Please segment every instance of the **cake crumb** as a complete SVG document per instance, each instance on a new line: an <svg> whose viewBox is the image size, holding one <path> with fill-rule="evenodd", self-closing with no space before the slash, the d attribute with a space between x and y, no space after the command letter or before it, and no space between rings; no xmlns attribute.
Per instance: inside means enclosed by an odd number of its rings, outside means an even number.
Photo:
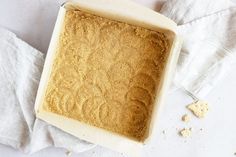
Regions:
<svg viewBox="0 0 236 157"><path fill-rule="evenodd" d="M66 154L68 157L72 155L72 152L68 150L67 152L66 150Z"/></svg>
<svg viewBox="0 0 236 157"><path fill-rule="evenodd" d="M167 132L164 130L163 129L162 134L165 134Z"/></svg>
<svg viewBox="0 0 236 157"><path fill-rule="evenodd" d="M180 130L179 134L183 137L190 137L192 132L192 128L185 128L181 130Z"/></svg>
<svg viewBox="0 0 236 157"><path fill-rule="evenodd" d="M187 107L196 117L200 118L204 118L209 109L208 103L204 101L199 100L199 101L193 103L187 106Z"/></svg>
<svg viewBox="0 0 236 157"><path fill-rule="evenodd" d="M182 116L182 121L187 122L191 121L190 120L190 116L187 114L186 114Z"/></svg>

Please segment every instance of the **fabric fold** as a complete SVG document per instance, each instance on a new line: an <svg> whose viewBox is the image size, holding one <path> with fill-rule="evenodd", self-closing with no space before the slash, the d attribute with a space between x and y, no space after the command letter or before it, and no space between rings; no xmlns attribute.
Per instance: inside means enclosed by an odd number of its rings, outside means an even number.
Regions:
<svg viewBox="0 0 236 157"><path fill-rule="evenodd" d="M170 18L175 21L178 25L182 25L210 15L213 15L221 11L226 10L232 7L235 7L236 4L234 3L230 0L219 0L215 1L209 0L167 0L162 7L160 11L161 13L162 14Z"/></svg>
<svg viewBox="0 0 236 157"><path fill-rule="evenodd" d="M49 146L62 147L76 152L80 152L94 147L94 145L74 137L50 125L43 121L36 119L34 111L34 104L38 86L44 62L44 55L40 52L16 37L16 35L2 28L0 28L0 78L0 117L0 143L11 146L26 153L33 153Z"/></svg>
<svg viewBox="0 0 236 157"><path fill-rule="evenodd" d="M236 24L236 5L229 1L211 1L207 0L204 4L201 0L183 0L179 1L175 0L168 0L162 9L162 13L166 15L178 23L178 32L182 37L184 42L182 47L174 80L175 87L185 89L200 99L202 99L219 83L220 83L230 70L232 66L236 63L236 46L234 41L236 41L236 28L234 27Z"/></svg>

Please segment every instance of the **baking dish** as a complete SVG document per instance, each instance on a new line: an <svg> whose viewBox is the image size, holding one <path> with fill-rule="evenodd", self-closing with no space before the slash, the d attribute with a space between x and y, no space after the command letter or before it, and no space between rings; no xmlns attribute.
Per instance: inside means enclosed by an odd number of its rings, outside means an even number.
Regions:
<svg viewBox="0 0 236 157"><path fill-rule="evenodd" d="M142 146L147 143L152 138L154 129L158 114L159 107L162 103L175 68L181 45L181 40L176 32L177 26L173 21L147 8L126 0L115 1L109 0L78 0L76 1L69 1L63 4L60 8L52 37L46 58L44 67L36 99L35 106L36 116L41 119L73 135L85 140L117 151L126 153L132 156L138 156L141 154ZM58 44L60 34L65 16L66 10L72 10L75 9L83 11L114 20L119 21L157 31L165 33L171 44L167 61L164 71L161 77L161 81L156 96L157 98L153 108L151 120L150 120L148 132L144 140L139 141L114 133L110 131L89 125L73 119L46 111L42 108L42 104L52 69L53 62Z"/></svg>

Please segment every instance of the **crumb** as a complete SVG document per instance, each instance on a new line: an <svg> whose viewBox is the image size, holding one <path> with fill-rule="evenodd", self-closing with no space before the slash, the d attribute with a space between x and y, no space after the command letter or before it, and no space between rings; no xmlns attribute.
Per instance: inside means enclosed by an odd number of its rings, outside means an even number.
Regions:
<svg viewBox="0 0 236 157"><path fill-rule="evenodd" d="M191 136L192 130L192 128L185 128L181 130L180 130L179 134L183 137L187 137Z"/></svg>
<svg viewBox="0 0 236 157"><path fill-rule="evenodd" d="M186 114L182 116L182 121L187 122L191 121L190 120L190 116L187 114Z"/></svg>
<svg viewBox="0 0 236 157"><path fill-rule="evenodd" d="M193 103L187 106L187 107L191 112L192 110L192 112L196 117L200 118L204 118L209 109L208 103L204 101L199 100L199 101Z"/></svg>
<svg viewBox="0 0 236 157"><path fill-rule="evenodd" d="M236 152L234 154L236 157Z"/></svg>
<svg viewBox="0 0 236 157"><path fill-rule="evenodd" d="M203 131L202 127L201 129L200 127L200 131Z"/></svg>
<svg viewBox="0 0 236 157"><path fill-rule="evenodd" d="M68 157L72 155L72 152L68 150L67 152L66 150L66 154Z"/></svg>
<svg viewBox="0 0 236 157"><path fill-rule="evenodd" d="M162 134L165 134L167 132L164 130L163 129Z"/></svg>

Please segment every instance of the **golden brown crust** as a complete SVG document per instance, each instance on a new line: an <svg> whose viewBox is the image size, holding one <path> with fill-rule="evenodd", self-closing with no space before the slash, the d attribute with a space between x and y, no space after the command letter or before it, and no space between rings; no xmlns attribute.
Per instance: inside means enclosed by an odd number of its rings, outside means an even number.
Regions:
<svg viewBox="0 0 236 157"><path fill-rule="evenodd" d="M120 22L107 19L79 11L67 11L62 32L60 36L59 45L55 58L51 75L49 81L43 106L44 110L65 116L85 123L121 134L138 140L142 140L147 130L154 101L160 79L168 54L167 52L169 43L166 37L163 33L158 32Z"/></svg>

